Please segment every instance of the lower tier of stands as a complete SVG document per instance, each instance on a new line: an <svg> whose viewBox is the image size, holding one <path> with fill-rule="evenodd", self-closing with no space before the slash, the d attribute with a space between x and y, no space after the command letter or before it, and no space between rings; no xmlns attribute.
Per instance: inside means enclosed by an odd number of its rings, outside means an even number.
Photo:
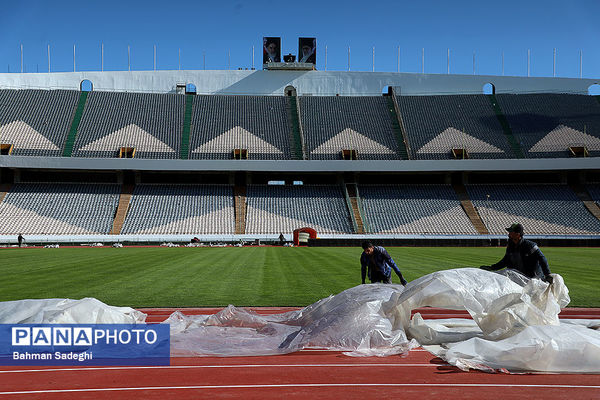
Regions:
<svg viewBox="0 0 600 400"><path fill-rule="evenodd" d="M217 235L221 237L238 233L259 237L263 235L289 235L297 228L311 227L321 235L351 235L355 233L355 219L360 218L366 234L431 236L448 235L478 235L451 185L358 185L356 195L360 201L352 203L343 185L288 185L284 186L251 184L246 187L240 204L235 203L233 185L206 185L141 184L134 187L120 233L126 235ZM106 235L111 233L120 208L121 186L116 184L16 183L0 201L0 235ZM600 223L568 185L554 184L522 185L516 184L466 185L469 197L490 235L506 235L505 227L517 222L525 225L526 235L600 235ZM599 203L598 185L587 185L590 197Z"/></svg>

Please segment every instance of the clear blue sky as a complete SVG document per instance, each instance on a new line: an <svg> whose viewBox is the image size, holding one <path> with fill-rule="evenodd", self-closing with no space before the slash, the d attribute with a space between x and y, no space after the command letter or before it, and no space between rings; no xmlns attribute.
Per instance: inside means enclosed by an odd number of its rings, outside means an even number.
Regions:
<svg viewBox="0 0 600 400"><path fill-rule="evenodd" d="M474 53L476 74L502 75L502 55L504 51L504 75L527 76L527 51L531 50L531 76L553 76L553 48L557 49L557 77L579 77L579 51L583 50L583 78L600 78L600 0L415 1L274 1L266 0L244 1L167 1L89 0L67 1L3 1L0 16L0 72L21 72L20 45L24 48L25 72L48 72L47 45L51 46L51 68L52 72L73 70L73 45L76 45L76 70L100 70L100 44L105 46L104 70L126 70L128 66L127 46L131 45L131 70L149 70L153 69L153 45L158 46L157 69L177 69L179 48L182 54L182 69L203 69L205 59L206 69L227 69L229 63L231 69L251 67L253 45L255 49L255 66L261 68L262 36L281 36L283 53L296 53L298 36L317 37L318 50L317 69L325 70L325 46L327 46L327 70L348 70L348 45L351 51L350 68L354 71L372 71L372 49L375 45L375 71L397 71L397 49L400 45L400 72L421 72L421 51L425 48L425 73L447 73L447 48L451 50L451 73L472 74Z"/></svg>

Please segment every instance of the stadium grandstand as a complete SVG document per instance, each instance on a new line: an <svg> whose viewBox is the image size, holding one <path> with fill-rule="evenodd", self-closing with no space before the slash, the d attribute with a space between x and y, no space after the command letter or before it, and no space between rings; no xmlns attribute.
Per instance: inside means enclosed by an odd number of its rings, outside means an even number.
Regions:
<svg viewBox="0 0 600 400"><path fill-rule="evenodd" d="M600 96L588 95L588 88L598 81L586 79L280 70L250 71L196 71L84 72L36 74L0 74L0 244L14 244L20 233L31 243L188 242L194 236L205 242L234 242L277 241L281 233L289 241L297 228L313 228L319 237L308 244L353 244L365 238L385 239L398 244L424 240L440 243L490 243L505 238L504 228L517 221L525 225L527 234L543 240L570 240L582 244L600 240Z"/></svg>

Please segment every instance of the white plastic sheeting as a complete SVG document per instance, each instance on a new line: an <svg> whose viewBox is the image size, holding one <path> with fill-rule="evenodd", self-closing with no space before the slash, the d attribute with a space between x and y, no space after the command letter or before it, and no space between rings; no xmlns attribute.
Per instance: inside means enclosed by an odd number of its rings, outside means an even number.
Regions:
<svg viewBox="0 0 600 400"><path fill-rule="evenodd" d="M129 307L117 307L108 305L94 298L85 298L80 300L64 299L34 299L0 302L0 324L29 324L40 323L73 324L80 323L90 324L113 323L126 324L145 323L146 314Z"/></svg>
<svg viewBox="0 0 600 400"><path fill-rule="evenodd" d="M476 337L462 342L450 343L431 351L451 364L465 370L472 368L492 372L498 371L521 372L532 371L578 373L600 373L600 332L580 325L562 324L558 325L544 325L528 326L514 336L498 341L491 341Z"/></svg>
<svg viewBox="0 0 600 400"><path fill-rule="evenodd" d="M552 286L538 279L530 280L509 270L502 274L470 268L464 268L437 272L410 282L407 286L375 284L358 286L320 301L301 310L278 315L262 316L249 311L231 306L212 316L185 316L180 313L173 314L166 322L171 324L173 355L210 355L227 356L289 353L303 348L318 347L345 351L350 355L387 355L403 353L420 344L427 345L432 353L463 369L474 368L492 371L600 372L600 332L595 330L600 321L571 321L561 324L557 315L569 302L568 291L561 276L555 274ZM468 311L473 319L424 320L418 312L411 319L411 310L427 306Z"/></svg>
<svg viewBox="0 0 600 400"><path fill-rule="evenodd" d="M321 300L303 309L275 315L259 315L247 309L230 306L214 315L190 316L175 311L165 322L171 324L171 356L241 356L282 354L313 347L341 350L352 356L383 356L408 352L420 344L449 363L463 369L475 368L488 371L600 373L600 320L558 320L558 312L569 303L568 291L561 276L553 274L555 282L551 285L536 279L530 280L510 271L502 274L470 268L434 272L411 282L407 286L376 284L361 285ZM144 322L145 315L133 309L108 306L94 299L70 300L52 299L48 300L28 300L0 303L0 323L77 323ZM468 311L472 319L447 319L425 320L417 313L411 318L411 310L427 306Z"/></svg>
<svg viewBox="0 0 600 400"><path fill-rule="evenodd" d="M171 324L171 337L172 355L196 355L239 356L281 354L292 352L308 347L315 347L354 352L355 355L387 355L407 352L410 348L418 346L416 342L408 340L401 326L397 327L390 316L393 312L390 299L404 290L401 285L389 285L378 284L358 286L321 300L303 309L276 315L259 315L251 311L231 306L212 316L185 316L177 311L164 322Z"/></svg>

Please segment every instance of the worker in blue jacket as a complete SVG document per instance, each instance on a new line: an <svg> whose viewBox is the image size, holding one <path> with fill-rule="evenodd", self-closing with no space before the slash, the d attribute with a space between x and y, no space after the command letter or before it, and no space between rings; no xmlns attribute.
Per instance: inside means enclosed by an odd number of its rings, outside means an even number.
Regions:
<svg viewBox="0 0 600 400"><path fill-rule="evenodd" d="M392 258L384 248L380 246L374 246L369 240L362 243L363 252L361 256L361 268L362 282L364 285L367 274L372 284L373 283L385 283L392 284L391 271L393 269L400 279L402 285L406 285L407 281L403 277L401 272Z"/></svg>
<svg viewBox="0 0 600 400"><path fill-rule="evenodd" d="M481 266L480 268L486 270L493 271L505 268L513 269L530 278L537 278L552 284L553 281L547 260L535 242L530 241L523 238L524 229L522 224L516 223L505 229L509 232L509 238L505 256L497 263L490 266Z"/></svg>

